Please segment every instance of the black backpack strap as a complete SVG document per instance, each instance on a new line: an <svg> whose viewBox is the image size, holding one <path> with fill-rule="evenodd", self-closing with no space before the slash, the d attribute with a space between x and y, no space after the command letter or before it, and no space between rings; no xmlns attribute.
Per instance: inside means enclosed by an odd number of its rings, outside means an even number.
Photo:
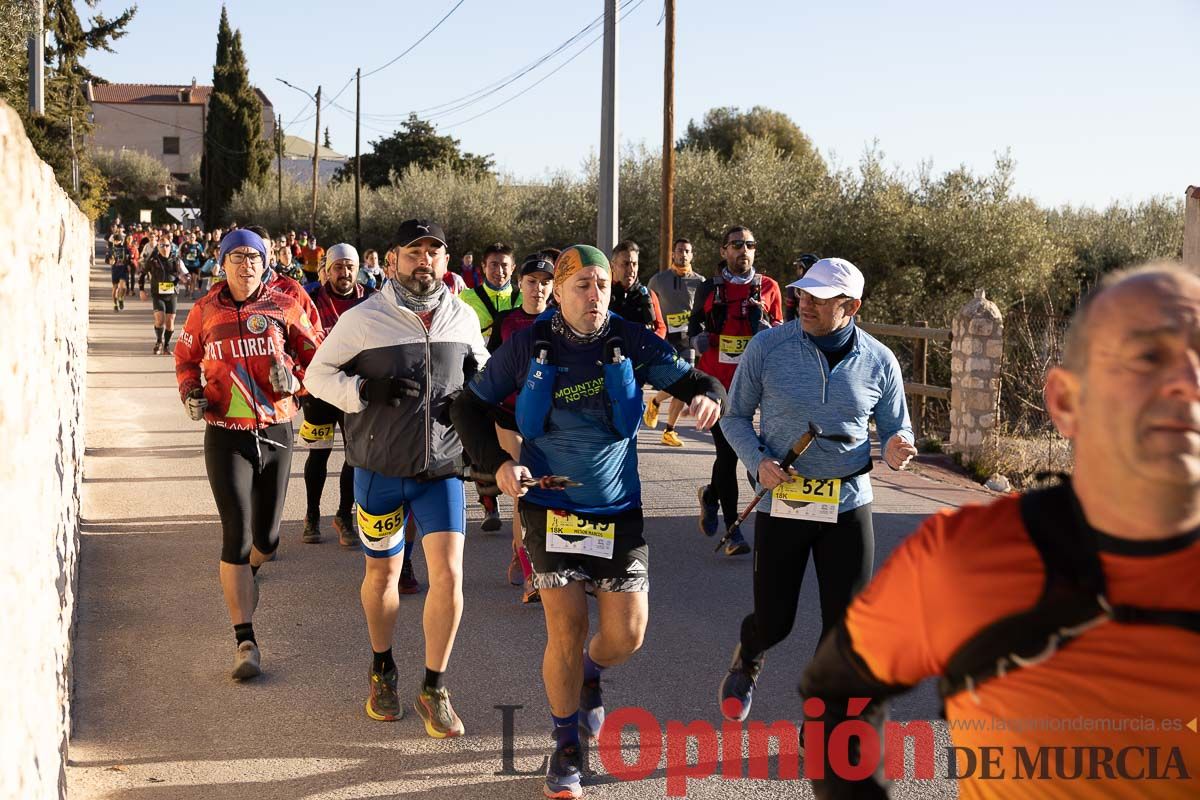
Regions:
<svg viewBox="0 0 1200 800"><path fill-rule="evenodd" d="M1041 596L1032 608L999 619L984 627L960 646L950 658L939 683L939 690L943 699L964 690L972 692L982 683L1023 667L1032 666L1049 658L1059 649L1090 628L1113 619L1113 613L1106 600L1103 574L1094 533L1083 521L1082 514L1068 482L1050 488L1027 493L1020 498L1020 512L1024 526L1045 567L1045 581Z"/></svg>
<svg viewBox="0 0 1200 800"><path fill-rule="evenodd" d="M481 284L476 286L473 290L483 303L494 325L498 313L496 308L489 295L488 295L484 286Z"/></svg>

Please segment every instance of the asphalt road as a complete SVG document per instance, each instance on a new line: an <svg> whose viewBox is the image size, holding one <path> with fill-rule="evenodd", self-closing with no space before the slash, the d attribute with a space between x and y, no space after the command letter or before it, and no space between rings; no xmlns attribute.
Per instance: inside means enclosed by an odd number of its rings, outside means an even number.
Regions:
<svg viewBox="0 0 1200 800"><path fill-rule="evenodd" d="M511 529L488 535L478 531L479 508L473 501L465 564L465 612L447 682L468 735L453 741L428 739L411 706L422 673L421 594L403 598L395 649L409 714L397 723L372 722L363 711L370 652L358 596L363 556L340 548L325 516L325 543L300 543L304 500L302 447L293 462L279 558L261 571L262 599L255 623L266 674L247 685L229 679L234 641L217 581L220 533L202 459L202 426L187 419L176 394L172 358L154 355L150 304L132 299L121 314L112 313L105 265L93 268L83 540L74 675L75 724L67 773L70 797L175 800L226 798L540 798L540 776L505 774L506 748L516 771L536 771L551 747L547 704L539 682L544 626L540 606L523 606L505 578ZM741 622L751 605L750 559L718 556L696 527L695 489L706 480L713 454L709 437L683 430L684 449L660 446L657 432L641 432L640 445L648 540L652 546L651 618L644 648L626 665L605 673L605 705L646 708L666 730L668 721L721 723L715 697ZM932 510L985 499L986 495L881 467L875 469L877 564ZM809 575L791 638L771 651L754 700L754 720L796 720L801 713L795 685L820 631L815 582ZM688 798L810 797L807 782L781 779L773 757L770 780L711 777L687 782ZM600 799L663 797L669 788L664 762L642 781L619 780L592 754L593 777L585 796ZM935 719L937 699L927 685L896 703L893 714L904 719ZM938 780L901 783L896 797L955 797L953 784ZM334 453L323 506L327 516L336 508L336 473L342 455ZM641 755L630 728L624 753L630 764ZM934 723L940 744L947 744L944 725ZM417 552L417 574L424 579L423 557ZM505 713L511 714L511 735L505 736Z"/></svg>

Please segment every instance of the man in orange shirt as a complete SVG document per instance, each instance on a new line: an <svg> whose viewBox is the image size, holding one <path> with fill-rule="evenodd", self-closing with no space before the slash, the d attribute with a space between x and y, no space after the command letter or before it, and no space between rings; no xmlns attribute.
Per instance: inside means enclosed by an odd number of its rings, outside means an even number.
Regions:
<svg viewBox="0 0 1200 800"><path fill-rule="evenodd" d="M301 240L301 268L304 273L306 284L319 280L319 272L325 257L325 250L317 244L316 236L305 234Z"/></svg>
<svg viewBox="0 0 1200 800"><path fill-rule="evenodd" d="M1073 443L1075 475L1059 486L935 515L897 549L883 569L849 608L844 622L822 643L800 686L806 701L808 757L825 760L824 778L813 781L817 797L885 797L885 770L849 776L844 765L879 756L872 742L855 745L847 761L848 738L831 733L851 714L878 725L884 717L883 700L937 675L955 748L949 755L962 798L1200 797L1200 696L1195 688L1200 669L1200 277L1176 264L1157 264L1110 274L1077 310L1066 339L1063 363L1046 374L1045 403L1058 430ZM883 746L902 750L902 741L884 736ZM823 753L812 752L823 737Z"/></svg>

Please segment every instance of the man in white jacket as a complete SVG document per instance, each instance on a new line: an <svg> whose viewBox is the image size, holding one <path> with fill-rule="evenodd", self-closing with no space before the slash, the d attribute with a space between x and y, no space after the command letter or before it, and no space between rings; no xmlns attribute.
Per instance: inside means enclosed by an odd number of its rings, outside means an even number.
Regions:
<svg viewBox="0 0 1200 800"><path fill-rule="evenodd" d="M462 735L465 729L451 706L449 692L442 684L462 612L462 564L465 535L465 493L461 478L462 446L447 417L449 405L488 356L474 311L452 298L443 280L448 260L445 234L439 225L418 219L402 223L393 250L394 274L381 291L344 314L319 349L306 373L305 384L310 393L344 411L347 460L355 468L354 489L360 542L365 555L365 578L360 591L373 651L366 712L372 719L390 721L404 716L396 688L397 672L391 649L399 602L397 586L403 561L405 525L410 518L416 523L428 567L429 590L424 611L425 677L415 705L430 736L440 738Z"/></svg>

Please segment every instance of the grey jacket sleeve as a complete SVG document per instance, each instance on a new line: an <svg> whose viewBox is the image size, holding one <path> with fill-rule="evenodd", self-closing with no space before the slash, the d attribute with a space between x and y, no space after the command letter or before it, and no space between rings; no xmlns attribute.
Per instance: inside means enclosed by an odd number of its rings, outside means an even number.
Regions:
<svg viewBox="0 0 1200 800"><path fill-rule="evenodd" d="M304 386L314 396L348 413L360 413L367 406L360 396L361 378L344 371L343 367L351 362L362 349L362 335L360 327L354 324L357 320L343 318L340 324L331 329L319 347L305 373Z"/></svg>

